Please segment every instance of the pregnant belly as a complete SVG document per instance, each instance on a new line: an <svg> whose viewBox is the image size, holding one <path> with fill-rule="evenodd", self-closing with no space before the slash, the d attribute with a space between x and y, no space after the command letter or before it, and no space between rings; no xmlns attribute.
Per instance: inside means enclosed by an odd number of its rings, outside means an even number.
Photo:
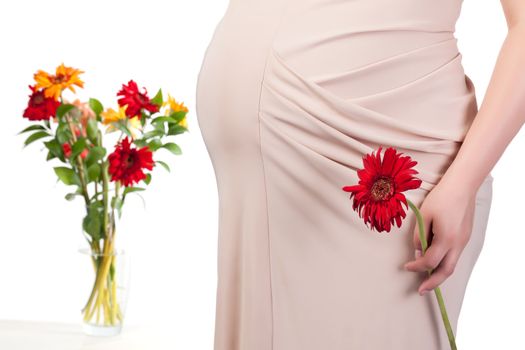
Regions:
<svg viewBox="0 0 525 350"><path fill-rule="evenodd" d="M197 107L202 131L213 152L224 151L241 154L252 147L258 147L259 115L267 125L298 140L309 140L303 145L343 164L358 168L361 155L380 144L393 146L423 161L421 168L425 188L429 189L437 182L456 154L477 110L473 83L464 73L453 30L459 7L460 0L445 0L439 5L422 0L423 4L415 6L413 0L399 0L407 5L393 8L391 0L333 2L324 0L282 1L232 1L224 18L218 26L203 63L197 89ZM388 11L379 13L381 5Z"/></svg>

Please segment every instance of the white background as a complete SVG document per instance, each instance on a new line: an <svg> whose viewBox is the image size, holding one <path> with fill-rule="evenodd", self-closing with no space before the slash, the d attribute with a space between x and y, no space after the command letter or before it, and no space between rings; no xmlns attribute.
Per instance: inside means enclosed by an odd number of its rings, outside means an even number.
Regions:
<svg viewBox="0 0 525 350"><path fill-rule="evenodd" d="M97 97L107 106L116 106L116 93L124 82L133 79L141 86L146 86L151 97L159 87L181 100L189 107L188 122L190 132L179 136L178 141L184 153L179 157L167 152L157 158L166 160L172 168L171 174L157 168L147 192L143 192L146 209L137 195L128 198L119 234L132 255L131 293L126 316L127 325L164 325L178 349L212 349L215 311L218 202L214 173L199 130L195 113L195 84L203 56L216 25L223 15L227 5L227 0L117 1L49 1L13 1L0 4L0 98L2 102L0 136L0 206L0 320L24 320L66 322L80 322L80 309L87 297L86 284L86 262L75 249L84 241L80 229L83 208L80 199L70 203L63 198L69 189L56 181L51 165L46 163L41 143L37 142L23 150L24 135L15 134L29 124L21 116L26 104L33 73L38 69L52 71L60 62L84 70L85 88L78 93L81 98ZM525 139L522 129L493 170L494 182L493 202L484 247L470 279L461 314L457 339L460 349L524 349L525 343L523 336L525 310L523 270L525 263L520 257L525 240L521 220L525 212L525 187L523 182ZM502 42L506 33L506 25L499 1L465 0L456 32L465 70L474 82L480 105Z"/></svg>

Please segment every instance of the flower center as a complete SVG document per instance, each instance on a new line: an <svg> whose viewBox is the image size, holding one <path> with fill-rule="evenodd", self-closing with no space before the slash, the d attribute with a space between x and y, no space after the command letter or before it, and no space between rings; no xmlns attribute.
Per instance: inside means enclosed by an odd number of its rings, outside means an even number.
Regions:
<svg viewBox="0 0 525 350"><path fill-rule="evenodd" d="M44 102L44 98L43 93L38 93L36 94L35 95L33 101L34 104L37 105L42 104Z"/></svg>
<svg viewBox="0 0 525 350"><path fill-rule="evenodd" d="M134 162L134 158L133 155L129 154L125 161L125 165L128 170L131 166L132 166Z"/></svg>
<svg viewBox="0 0 525 350"><path fill-rule="evenodd" d="M393 183L391 178L385 177L379 177L374 183L371 188L371 195L373 199L377 201L386 200L392 196L394 192L394 188Z"/></svg>
<svg viewBox="0 0 525 350"><path fill-rule="evenodd" d="M66 81L67 81L68 77L66 75L62 74L59 74L55 76L50 77L53 84L60 84Z"/></svg>
<svg viewBox="0 0 525 350"><path fill-rule="evenodd" d="M146 99L144 95L139 93L137 96L138 99L141 104L145 104L145 103L150 100Z"/></svg>

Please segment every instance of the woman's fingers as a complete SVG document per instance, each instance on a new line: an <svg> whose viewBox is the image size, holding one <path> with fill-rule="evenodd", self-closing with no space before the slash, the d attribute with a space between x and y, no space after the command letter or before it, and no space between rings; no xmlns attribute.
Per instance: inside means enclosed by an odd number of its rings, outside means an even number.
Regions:
<svg viewBox="0 0 525 350"><path fill-rule="evenodd" d="M426 292L432 290L438 286L454 273L455 268L458 261L461 253L459 249L455 248L448 251L448 252L437 268L432 272L431 276L427 277L421 284L418 289L418 291L422 296Z"/></svg>
<svg viewBox="0 0 525 350"><path fill-rule="evenodd" d="M436 238L428 248L423 255L419 257L412 261L407 262L404 266L405 269L411 271L418 271L423 272L432 269L436 268L447 253L450 249L449 245L445 243L444 244L445 240L437 240Z"/></svg>
<svg viewBox="0 0 525 350"><path fill-rule="evenodd" d="M457 262L470 237L473 221L476 202L476 197L467 193L459 192L454 188L450 188L440 183L429 192L419 210L423 217L423 225L428 246L424 254L416 254L421 245L419 237L419 223L414 227L413 236L413 244L416 249L415 259L406 263L404 267L407 271L425 272L425 278L418 288L421 295L424 290L432 290L453 274ZM432 273L428 276L430 269Z"/></svg>

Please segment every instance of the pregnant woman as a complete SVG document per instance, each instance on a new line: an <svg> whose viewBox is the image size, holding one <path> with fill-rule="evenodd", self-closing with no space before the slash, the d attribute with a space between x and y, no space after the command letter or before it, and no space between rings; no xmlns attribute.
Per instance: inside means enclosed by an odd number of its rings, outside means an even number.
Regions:
<svg viewBox="0 0 525 350"><path fill-rule="evenodd" d="M473 83L464 72L454 32L463 0L231 0L225 15L217 26L202 63L197 86L197 112L199 125L215 172L219 198L218 277L214 350L446 350L449 344L434 294L422 292L440 285L454 333L468 280L483 245L492 196L491 170L525 120L525 2L521 0L501 0L509 29L483 103L478 111ZM419 243L414 213L410 211L404 224L388 233L372 232L352 210L348 195L341 187L358 182L356 170L362 167L362 156L380 147L393 147L416 160L422 187L405 194L421 209L430 230L431 244L423 256L413 255ZM424 272L429 268L436 268L431 278Z"/></svg>

